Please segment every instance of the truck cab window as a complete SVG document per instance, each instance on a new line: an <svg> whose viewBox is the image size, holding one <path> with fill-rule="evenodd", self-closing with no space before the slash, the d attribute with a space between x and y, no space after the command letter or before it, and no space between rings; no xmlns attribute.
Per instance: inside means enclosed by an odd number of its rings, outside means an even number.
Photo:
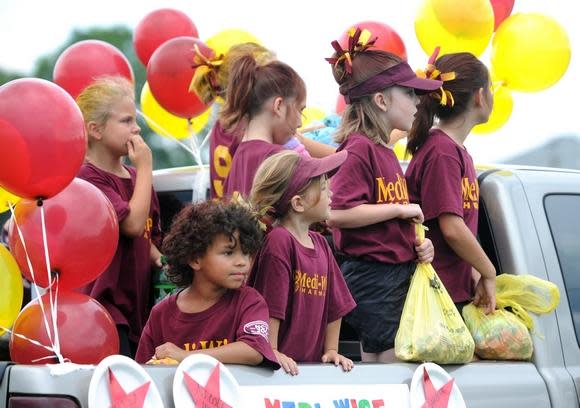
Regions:
<svg viewBox="0 0 580 408"><path fill-rule="evenodd" d="M544 200L544 205L548 221L558 258L572 315L577 340L580 345L580 245L578 241L580 234L580 218L577 213L580 209L580 195L560 195L547 195Z"/></svg>

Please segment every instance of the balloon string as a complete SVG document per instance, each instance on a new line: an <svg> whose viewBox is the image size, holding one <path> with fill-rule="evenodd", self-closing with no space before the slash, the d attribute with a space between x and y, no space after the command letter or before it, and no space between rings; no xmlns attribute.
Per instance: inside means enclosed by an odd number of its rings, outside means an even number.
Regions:
<svg viewBox="0 0 580 408"><path fill-rule="evenodd" d="M57 307L58 285L58 273L56 276L56 289L54 299L53 296L53 292L52 288L48 288L50 312L52 318L52 322L54 333L54 342L51 344L60 363L64 363L63 357L60 352L60 345L57 321ZM52 282L50 262L46 230L44 206L40 205L41 217L41 221L42 233L47 274L48 278L48 282ZM38 303L43 303L40 299Z"/></svg>
<svg viewBox="0 0 580 408"><path fill-rule="evenodd" d="M43 348L53 353L56 351L52 348L43 344L36 340L31 339L28 337L13 331L0 325L0 330L2 330L6 332L11 334L11 335L27 341L35 345ZM50 356L52 357L45 357L42 359L54 358L54 356Z"/></svg>
<svg viewBox="0 0 580 408"><path fill-rule="evenodd" d="M52 335L50 330L50 326L46 318L46 314L43 303L40 298L42 298L38 290L38 286L36 282L35 275L31 260L29 254L27 250L22 231L17 221L14 209L12 203L8 203L10 208L11 212L12 221L16 227L26 258L28 267L31 273L32 281L36 296L35 300L38 299L39 303L42 313L44 322L44 326L46 330L48 338L51 344L53 344Z"/></svg>
<svg viewBox="0 0 580 408"><path fill-rule="evenodd" d="M192 124L190 120L188 120L187 123L188 130L191 136L191 143L193 152L195 152L194 160L197 162L198 166L202 166L202 162L200 150L200 146L197 144L197 140L195 136L195 132L193 130Z"/></svg>
<svg viewBox="0 0 580 408"><path fill-rule="evenodd" d="M152 123L156 127L162 131L163 135L167 137L171 140L175 142L182 148L191 154L194 159L198 165L201 165L201 161L198 161L199 154L195 152L186 145L172 135L155 121L141 111L137 110L138 114L148 121ZM188 126L189 128L189 121Z"/></svg>

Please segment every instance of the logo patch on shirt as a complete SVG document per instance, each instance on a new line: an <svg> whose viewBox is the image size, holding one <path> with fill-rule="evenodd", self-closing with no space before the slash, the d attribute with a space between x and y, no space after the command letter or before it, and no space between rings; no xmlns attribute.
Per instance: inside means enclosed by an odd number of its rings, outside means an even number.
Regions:
<svg viewBox="0 0 580 408"><path fill-rule="evenodd" d="M244 332L248 334L255 335L259 335L263 337L268 341L268 334L269 328L268 323L260 320L256 320L248 323L244 325Z"/></svg>

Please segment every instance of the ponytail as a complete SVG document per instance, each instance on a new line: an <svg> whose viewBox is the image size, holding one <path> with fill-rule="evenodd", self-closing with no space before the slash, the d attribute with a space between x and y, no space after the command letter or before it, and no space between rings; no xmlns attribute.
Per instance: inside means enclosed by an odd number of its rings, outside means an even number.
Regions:
<svg viewBox="0 0 580 408"><path fill-rule="evenodd" d="M256 72L258 68L258 64L252 56L248 55L240 58L232 68L226 92L226 100L219 115L219 119L222 125L226 129L233 129L245 116L249 114L252 108L252 98L256 80Z"/></svg>
<svg viewBox="0 0 580 408"><path fill-rule="evenodd" d="M406 150L407 154L413 155L427 140L430 130L434 123L435 112L437 101L429 94L421 96L420 102L417 106L417 111L414 122L408 136L408 140Z"/></svg>

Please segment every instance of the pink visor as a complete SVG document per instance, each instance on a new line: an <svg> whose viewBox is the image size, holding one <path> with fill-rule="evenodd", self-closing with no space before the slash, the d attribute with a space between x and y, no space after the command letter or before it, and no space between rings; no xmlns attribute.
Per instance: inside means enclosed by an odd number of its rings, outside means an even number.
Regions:
<svg viewBox="0 0 580 408"><path fill-rule="evenodd" d="M404 87L413 88L417 94L433 91L441 87L443 82L438 80L425 79L417 77L415 73L407 63L401 62L374 76L348 90L344 96L347 103L350 103L362 97L385 89L396 85Z"/></svg>
<svg viewBox="0 0 580 408"><path fill-rule="evenodd" d="M320 159L316 158L308 157L301 155L296 165L296 167L287 187L281 197L275 205L274 208L279 216L284 215L288 209L291 199L302 189L306 186L310 179L327 174L331 176L334 172L346 159L348 154L346 150L343 150Z"/></svg>

